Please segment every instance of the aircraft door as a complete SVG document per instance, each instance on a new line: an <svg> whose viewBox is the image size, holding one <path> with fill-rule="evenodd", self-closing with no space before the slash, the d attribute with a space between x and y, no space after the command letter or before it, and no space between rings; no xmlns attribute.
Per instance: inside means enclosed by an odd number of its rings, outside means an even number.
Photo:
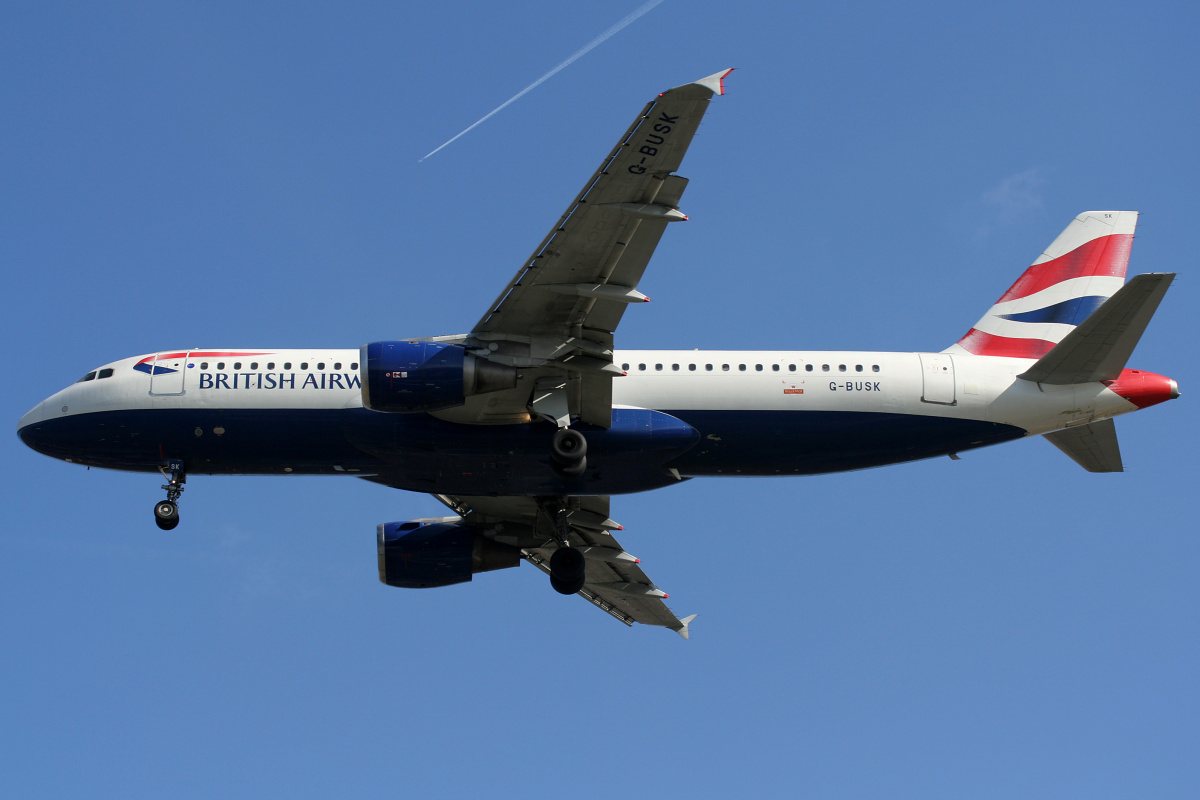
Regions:
<svg viewBox="0 0 1200 800"><path fill-rule="evenodd" d="M956 405L955 376L953 360L951 355L942 353L919 353L922 369L923 390L921 400L928 403L951 405Z"/></svg>
<svg viewBox="0 0 1200 800"><path fill-rule="evenodd" d="M189 352L184 352L158 353L152 365L151 376L150 394L154 396L170 396L181 395L185 393L185 376Z"/></svg>

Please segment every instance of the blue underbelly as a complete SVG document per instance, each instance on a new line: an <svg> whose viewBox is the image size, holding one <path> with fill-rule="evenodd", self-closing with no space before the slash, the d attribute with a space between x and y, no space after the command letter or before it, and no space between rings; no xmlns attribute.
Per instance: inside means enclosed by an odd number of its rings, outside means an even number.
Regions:
<svg viewBox="0 0 1200 800"><path fill-rule="evenodd" d="M38 423L20 432L27 444L47 455L91 466L153 472L168 459L183 458L189 474L366 474L387 485L415 491L473 495L620 494L671 485L681 476L815 474L864 468L943 455L1023 437L1026 432L1016 427L978 421L907 415L847 412L615 411L613 429L581 427L589 442L588 469L579 479L565 480L556 474L548 456L553 427L545 423L501 426L464 426L420 414L385 414L362 409L294 410L270 409L156 409L75 415Z"/></svg>
<svg viewBox="0 0 1200 800"><path fill-rule="evenodd" d="M976 420L884 413L821 411L684 411L665 411L700 431L700 442L671 465L687 476L736 475L807 475L861 469L945 455L1025 437L1025 430L1013 426Z"/></svg>

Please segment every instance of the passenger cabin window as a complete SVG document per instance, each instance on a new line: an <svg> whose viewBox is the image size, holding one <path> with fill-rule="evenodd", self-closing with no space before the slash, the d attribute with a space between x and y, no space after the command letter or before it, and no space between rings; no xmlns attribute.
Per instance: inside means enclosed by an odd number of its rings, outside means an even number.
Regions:
<svg viewBox="0 0 1200 800"><path fill-rule="evenodd" d="M655 370L658 371L662 371L663 367L664 366L660 363L659 363L655 365Z"/></svg>
<svg viewBox="0 0 1200 800"><path fill-rule="evenodd" d="M209 366L208 362L202 362L199 367L203 370L207 370Z"/></svg>
<svg viewBox="0 0 1200 800"><path fill-rule="evenodd" d="M335 362L333 366L334 370L340 371L342 368L342 364L339 362Z"/></svg>
<svg viewBox="0 0 1200 800"><path fill-rule="evenodd" d="M722 367L722 371L729 371L730 369L730 365L728 364L723 364Z"/></svg>
<svg viewBox="0 0 1200 800"><path fill-rule="evenodd" d="M708 371L712 371L715 369L714 368L713 364L706 364L705 366L705 370Z"/></svg>
<svg viewBox="0 0 1200 800"><path fill-rule="evenodd" d="M793 372L797 371L797 366L794 364L789 364L789 372ZM811 369L811 364L810 367Z"/></svg>
<svg viewBox="0 0 1200 800"><path fill-rule="evenodd" d="M740 364L739 367L739 371L746 371L747 368L745 364Z"/></svg>
<svg viewBox="0 0 1200 800"><path fill-rule="evenodd" d="M96 375L96 371L91 371L76 382L85 382L90 381L95 379Z"/></svg>
<svg viewBox="0 0 1200 800"><path fill-rule="evenodd" d="M274 370L275 368L275 363L273 362L268 362L267 367L268 370Z"/></svg>
<svg viewBox="0 0 1200 800"><path fill-rule="evenodd" d="M97 377L98 379L102 379L111 377L114 371L113 368L106 368L99 370Z"/></svg>
<svg viewBox="0 0 1200 800"><path fill-rule="evenodd" d="M776 371L777 373L781 369L779 364L773 364L772 367L772 371Z"/></svg>
<svg viewBox="0 0 1200 800"><path fill-rule="evenodd" d="M241 370L242 366L241 362L234 362L233 366L234 371Z"/></svg>
<svg viewBox="0 0 1200 800"><path fill-rule="evenodd" d="M319 362L317 365L317 369L320 370L324 370L325 366L324 362Z"/></svg>
<svg viewBox="0 0 1200 800"><path fill-rule="evenodd" d="M223 362L218 362L217 365L217 369L220 370L224 370L225 368L225 363Z"/></svg>
<svg viewBox="0 0 1200 800"><path fill-rule="evenodd" d="M301 370L307 370L308 368L308 362L301 362L300 367Z"/></svg>
<svg viewBox="0 0 1200 800"><path fill-rule="evenodd" d="M846 372L847 368L845 364L840 364L838 368L840 373L841 372Z"/></svg>
<svg viewBox="0 0 1200 800"><path fill-rule="evenodd" d="M805 365L805 370L808 372L812 372L814 368L814 365L810 363Z"/></svg>
<svg viewBox="0 0 1200 800"><path fill-rule="evenodd" d="M825 372L829 372L830 370L830 365L828 364L823 364L822 367L822 371Z"/></svg>
<svg viewBox="0 0 1200 800"><path fill-rule="evenodd" d="M250 367L251 370L257 370L259 365L258 366L258 362L251 362Z"/></svg>
<svg viewBox="0 0 1200 800"><path fill-rule="evenodd" d="M639 371L643 371L646 370L646 364L642 363L641 362L638 366Z"/></svg>
<svg viewBox="0 0 1200 800"><path fill-rule="evenodd" d="M879 365L873 365L872 367L872 371L877 373L881 371Z"/></svg>
<svg viewBox="0 0 1200 800"><path fill-rule="evenodd" d="M689 371L696 371L697 367L696 364L692 363L694 364L689 364Z"/></svg>
<svg viewBox="0 0 1200 800"><path fill-rule="evenodd" d="M357 370L358 368L358 364L359 363L355 362L350 364L350 369L353 370Z"/></svg>
<svg viewBox="0 0 1200 800"><path fill-rule="evenodd" d="M761 364L756 364L755 367L756 371L760 371L759 372L763 371L763 365Z"/></svg>
<svg viewBox="0 0 1200 800"><path fill-rule="evenodd" d="M623 371L628 372L630 368L630 364L626 363L625 363L621 365L621 367Z"/></svg>
<svg viewBox="0 0 1200 800"><path fill-rule="evenodd" d="M292 363L290 362L285 362L284 365L284 370L291 370L292 368Z"/></svg>
<svg viewBox="0 0 1200 800"><path fill-rule="evenodd" d="M678 371L680 368L679 364L673 364L672 367L672 371Z"/></svg>

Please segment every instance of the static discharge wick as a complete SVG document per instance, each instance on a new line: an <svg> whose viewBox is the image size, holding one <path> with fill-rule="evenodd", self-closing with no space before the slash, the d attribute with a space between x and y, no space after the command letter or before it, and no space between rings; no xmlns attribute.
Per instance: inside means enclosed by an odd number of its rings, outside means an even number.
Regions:
<svg viewBox="0 0 1200 800"><path fill-rule="evenodd" d="M421 163L484 122L568 66L663 2L665 0L650 0L612 26L544 75L471 125L420 159L417 163Z"/></svg>

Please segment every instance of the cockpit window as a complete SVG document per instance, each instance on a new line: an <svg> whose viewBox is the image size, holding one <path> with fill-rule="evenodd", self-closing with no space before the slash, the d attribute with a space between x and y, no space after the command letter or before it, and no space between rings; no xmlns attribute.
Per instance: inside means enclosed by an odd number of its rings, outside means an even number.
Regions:
<svg viewBox="0 0 1200 800"><path fill-rule="evenodd" d="M96 378L96 371L91 371L76 382L85 382L93 380Z"/></svg>
<svg viewBox="0 0 1200 800"><path fill-rule="evenodd" d="M102 379L108 378L112 376L114 371L113 368L105 368L98 371L97 378Z"/></svg>

